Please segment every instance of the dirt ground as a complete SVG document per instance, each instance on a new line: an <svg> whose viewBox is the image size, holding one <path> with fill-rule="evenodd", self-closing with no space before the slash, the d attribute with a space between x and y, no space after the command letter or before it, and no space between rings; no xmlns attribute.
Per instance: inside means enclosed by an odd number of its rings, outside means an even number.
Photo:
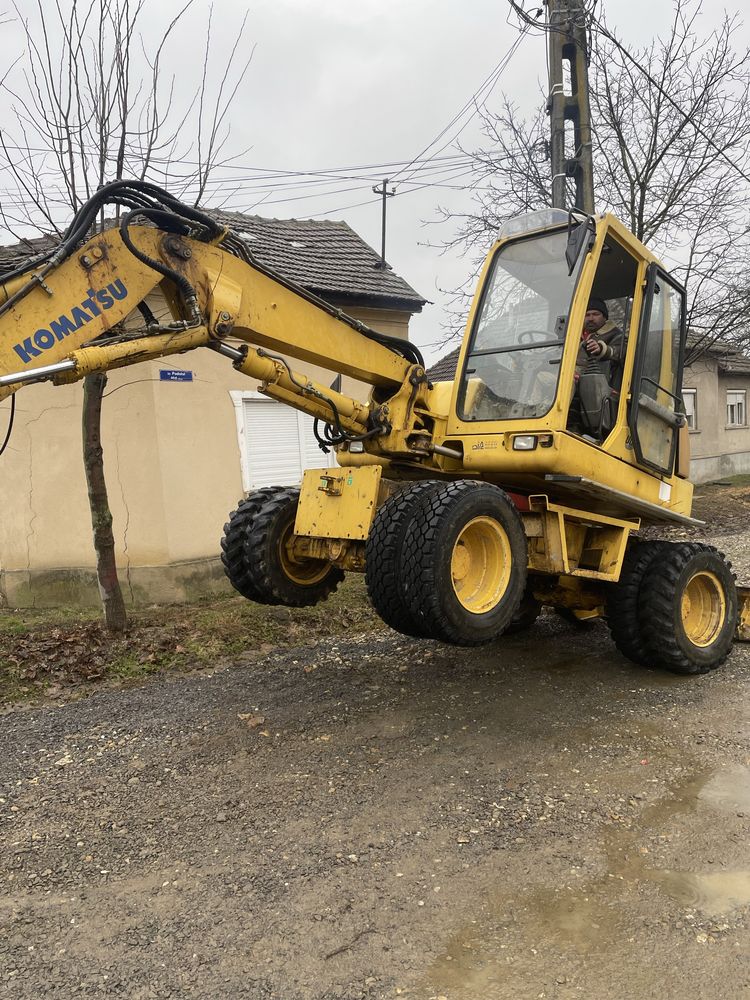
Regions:
<svg viewBox="0 0 750 1000"><path fill-rule="evenodd" d="M737 645L728 663L713 675L691 679L639 669L617 654L602 623L581 629L545 614L531 630L475 651L406 639L380 626L337 637L304 637L225 658L216 669L154 675L135 687L101 686L84 699L9 710L0 719L0 997L236 998L302 1000L408 997L412 1000L453 1000L742 998L750 995L750 648ZM734 559L740 579L750 579L750 489L738 486L701 489L695 513L711 515L712 524L687 534L711 537Z"/></svg>

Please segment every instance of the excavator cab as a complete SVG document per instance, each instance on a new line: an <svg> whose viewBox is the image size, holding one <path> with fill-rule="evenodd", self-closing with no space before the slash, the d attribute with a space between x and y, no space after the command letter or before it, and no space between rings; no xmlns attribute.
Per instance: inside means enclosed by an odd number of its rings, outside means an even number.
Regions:
<svg viewBox="0 0 750 1000"><path fill-rule="evenodd" d="M689 514L692 489L686 479L687 437L678 433L685 421L680 397L685 338L685 293L654 256L611 215L578 218L560 210L551 209L524 216L505 226L486 263L469 320L446 427L446 438L460 440L464 458L507 487L571 495L571 480L589 479L601 511L622 514L645 511L643 500L668 521L672 514ZM592 297L606 303L608 328L616 333L619 348L616 360L581 359L579 353L586 310Z"/></svg>

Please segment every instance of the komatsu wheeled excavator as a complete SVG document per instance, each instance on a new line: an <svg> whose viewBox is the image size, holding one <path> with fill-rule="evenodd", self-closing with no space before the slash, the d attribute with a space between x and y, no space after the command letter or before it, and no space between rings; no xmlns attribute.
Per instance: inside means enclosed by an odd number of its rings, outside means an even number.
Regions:
<svg viewBox="0 0 750 1000"><path fill-rule="evenodd" d="M410 343L372 330L253 260L245 243L210 217L145 182L119 181L104 187L79 210L58 246L0 279L0 399L33 382L69 383L94 373L205 347L222 355L239 371L260 382L260 392L313 416L322 447L335 449L337 466L306 471L300 489L266 488L245 497L228 519L221 544L224 567L235 590L253 602L294 606L314 604L330 595L346 571L364 572L370 599L385 623L407 635L463 645L488 643L533 622L543 606L566 609L580 620L605 617L619 651L639 664L687 674L702 674L725 662L735 638L747 632L750 600L721 553L705 544L639 538L640 525L693 525L687 427L680 396L686 335L685 290L615 217L551 209L523 216L505 226L487 258L475 295L454 381L430 382L420 352ZM601 300L624 337L618 370L597 361L579 367L581 331L590 298ZM358 399L318 383L293 367L297 360L349 376L370 387L368 398ZM144 302L160 287L172 320L158 322ZM119 223L103 230L96 226L108 206L117 206ZM139 309L138 326L123 322Z"/></svg>

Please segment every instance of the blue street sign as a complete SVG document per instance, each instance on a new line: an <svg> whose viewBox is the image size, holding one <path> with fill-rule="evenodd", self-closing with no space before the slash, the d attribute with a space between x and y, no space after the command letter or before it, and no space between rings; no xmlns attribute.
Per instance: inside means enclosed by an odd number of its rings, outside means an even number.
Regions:
<svg viewBox="0 0 750 1000"><path fill-rule="evenodd" d="M188 370L170 369L161 369L159 373L160 379L162 381L179 382L193 382L193 372Z"/></svg>

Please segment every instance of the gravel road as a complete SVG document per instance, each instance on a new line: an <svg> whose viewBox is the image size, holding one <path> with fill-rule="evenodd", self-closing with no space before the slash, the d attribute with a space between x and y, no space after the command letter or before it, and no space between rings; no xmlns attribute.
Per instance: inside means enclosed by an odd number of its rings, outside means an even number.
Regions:
<svg viewBox="0 0 750 1000"><path fill-rule="evenodd" d="M530 631L476 651L404 639L386 629L333 644L331 640L222 664L210 673L158 678L136 688L110 688L66 705L14 711L0 718L0 880L0 995L15 998L277 998L281 1000L579 998L750 998L750 646L736 646L728 664L711 676L689 679L639 669L616 653L601 623L581 630L547 614ZM729 529L720 542L747 564L746 536Z"/></svg>

